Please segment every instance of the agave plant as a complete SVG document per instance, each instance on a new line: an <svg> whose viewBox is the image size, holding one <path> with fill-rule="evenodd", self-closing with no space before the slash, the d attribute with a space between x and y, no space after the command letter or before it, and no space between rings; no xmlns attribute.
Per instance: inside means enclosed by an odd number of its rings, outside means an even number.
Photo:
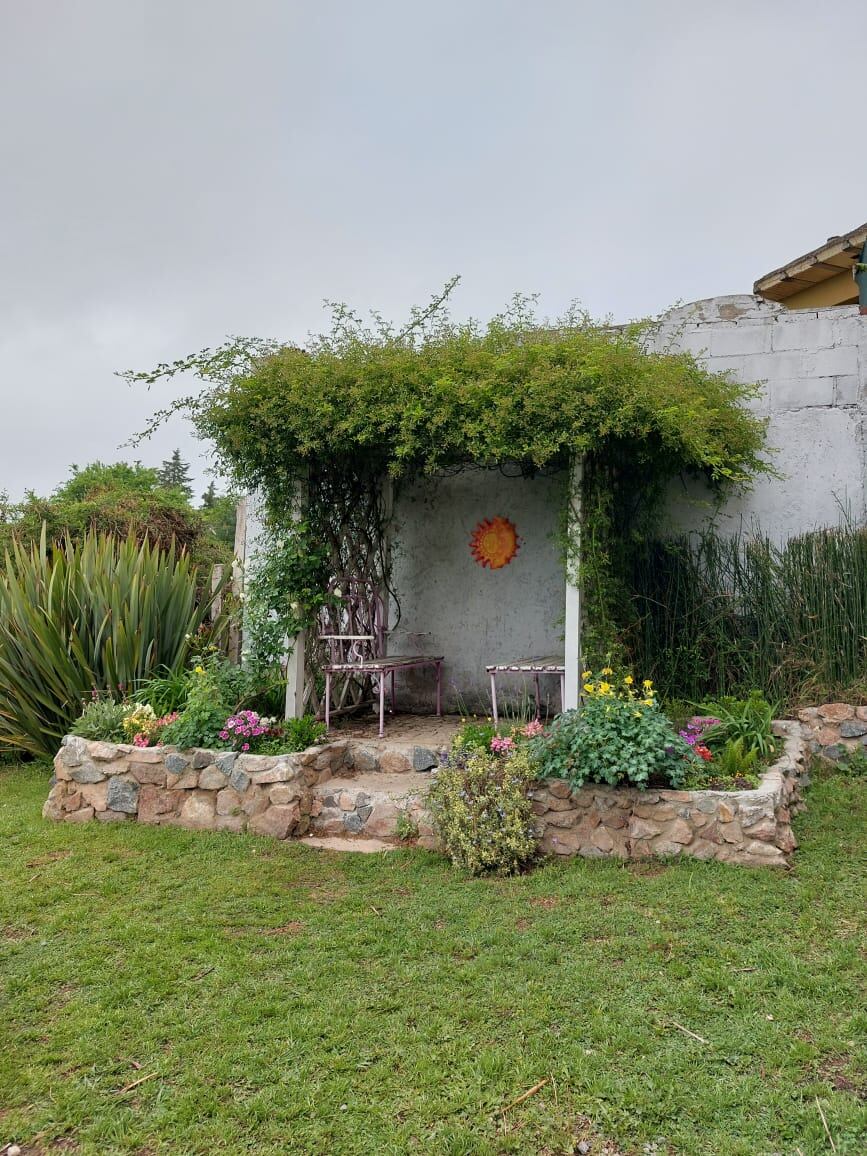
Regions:
<svg viewBox="0 0 867 1156"><path fill-rule="evenodd" d="M159 670L176 671L184 665L193 636L210 615L212 605L223 589L204 583L184 552L93 533L76 542L67 539L61 547L48 544L44 528L40 543L27 548L14 541L0 573L0 748L20 749L38 756L51 756L81 709L81 702L95 690L118 696Z"/></svg>

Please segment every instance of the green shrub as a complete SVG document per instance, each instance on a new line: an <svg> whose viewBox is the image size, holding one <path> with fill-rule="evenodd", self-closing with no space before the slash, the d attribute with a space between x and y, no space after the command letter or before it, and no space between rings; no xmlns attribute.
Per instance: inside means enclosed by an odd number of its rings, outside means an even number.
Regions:
<svg viewBox="0 0 867 1156"><path fill-rule="evenodd" d="M395 826L395 832L399 840L405 842L411 842L418 838L419 834L419 829L418 825L414 819L406 809L399 811Z"/></svg>
<svg viewBox="0 0 867 1156"><path fill-rule="evenodd" d="M81 542L66 541L62 547L49 548L44 531L39 545L26 549L14 540L0 576L0 746L51 757L81 710L81 703L95 690L117 699L161 668L182 669L192 638L208 615L215 595L202 592L198 572L185 554L129 539L120 541L109 535L85 534Z"/></svg>
<svg viewBox="0 0 867 1156"><path fill-rule="evenodd" d="M718 723L704 732L703 740L712 751L722 750L726 745L740 740L745 754L756 750L759 760L768 761L775 755L777 747L772 731L775 709L758 690L753 690L745 700L728 697L701 704L701 712L719 719Z"/></svg>
<svg viewBox="0 0 867 1156"><path fill-rule="evenodd" d="M744 738L738 738L725 744L714 756L711 762L698 762L693 765L683 785L689 789L736 790L755 789L759 784L759 753L757 749L746 747Z"/></svg>
<svg viewBox="0 0 867 1156"><path fill-rule="evenodd" d="M506 875L519 871L536 853L537 843L532 812L527 790L534 777L525 747L506 757L480 751L455 750L435 777L428 798L435 827L446 853L453 863L476 875L486 873Z"/></svg>
<svg viewBox="0 0 867 1156"><path fill-rule="evenodd" d="M124 721L128 712L124 704L108 698L96 696L85 702L82 713L69 728L69 733L91 740L114 742L127 741L124 729Z"/></svg>
<svg viewBox="0 0 867 1156"><path fill-rule="evenodd" d="M849 753L835 763L830 763L836 772L846 777L867 780L867 752L862 747Z"/></svg>
<svg viewBox="0 0 867 1156"><path fill-rule="evenodd" d="M556 718L548 730L531 743L531 751L539 776L563 778L577 788L589 782L646 787L653 778L675 787L681 784L689 768L698 759L656 704L628 698L589 697L580 709L567 711Z"/></svg>
<svg viewBox="0 0 867 1156"><path fill-rule="evenodd" d="M226 696L231 682L220 669L209 669L199 664L188 678L188 684L186 704L178 718L162 731L161 742L165 745L173 745L185 750L193 747L216 748L227 745L219 738L226 720L236 709L236 703Z"/></svg>
<svg viewBox="0 0 867 1156"><path fill-rule="evenodd" d="M163 716L176 711L181 712L186 706L189 687L188 671L182 670L168 670L161 674L157 674L141 683L136 689L135 696L137 700L148 704L157 716Z"/></svg>

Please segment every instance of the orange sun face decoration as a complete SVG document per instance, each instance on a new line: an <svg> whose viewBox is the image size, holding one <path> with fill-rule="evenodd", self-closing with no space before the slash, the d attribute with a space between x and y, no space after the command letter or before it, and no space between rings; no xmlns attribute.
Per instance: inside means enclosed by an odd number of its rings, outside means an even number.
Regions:
<svg viewBox="0 0 867 1156"><path fill-rule="evenodd" d="M493 570L502 568L509 564L518 551L520 545L515 525L508 519L498 516L491 519L483 519L476 527L471 536L470 543L470 550L476 562Z"/></svg>

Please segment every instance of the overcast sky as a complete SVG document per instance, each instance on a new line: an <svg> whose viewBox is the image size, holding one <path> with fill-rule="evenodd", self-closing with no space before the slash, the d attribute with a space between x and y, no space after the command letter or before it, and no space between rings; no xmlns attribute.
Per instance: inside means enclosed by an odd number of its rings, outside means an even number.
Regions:
<svg viewBox="0 0 867 1156"><path fill-rule="evenodd" d="M674 302L749 290L756 277L867 219L863 60L867 39L867 5L861 0L593 0L118 0L0 0L0 391L0 490L49 492L73 463L130 457L120 446L172 392L166 387L131 390L113 371L152 366L239 333L298 340L324 325L324 297L399 318L460 272L455 311L487 318L516 290L540 293L543 310L554 314L576 297L595 314L625 319L659 312ZM180 420L135 453L156 465L178 444L203 479L208 456Z"/></svg>

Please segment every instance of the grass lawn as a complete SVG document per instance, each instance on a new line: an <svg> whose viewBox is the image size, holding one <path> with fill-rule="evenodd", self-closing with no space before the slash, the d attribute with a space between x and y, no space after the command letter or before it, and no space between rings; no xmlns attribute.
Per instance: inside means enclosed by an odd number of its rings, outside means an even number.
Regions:
<svg viewBox="0 0 867 1156"><path fill-rule="evenodd" d="M57 825L40 819L46 771L0 768L0 1146L15 1140L25 1153L233 1153L282 1154L705 1153L720 1156L832 1153L820 1106L838 1154L867 1151L867 888L867 785L832 778L815 783L798 826L797 867L789 874L703 863L554 862L515 880L466 880L434 855L404 850L384 856L336 855L254 838L129 826ZM544 1079L548 1082L518 1105L513 1102Z"/></svg>

